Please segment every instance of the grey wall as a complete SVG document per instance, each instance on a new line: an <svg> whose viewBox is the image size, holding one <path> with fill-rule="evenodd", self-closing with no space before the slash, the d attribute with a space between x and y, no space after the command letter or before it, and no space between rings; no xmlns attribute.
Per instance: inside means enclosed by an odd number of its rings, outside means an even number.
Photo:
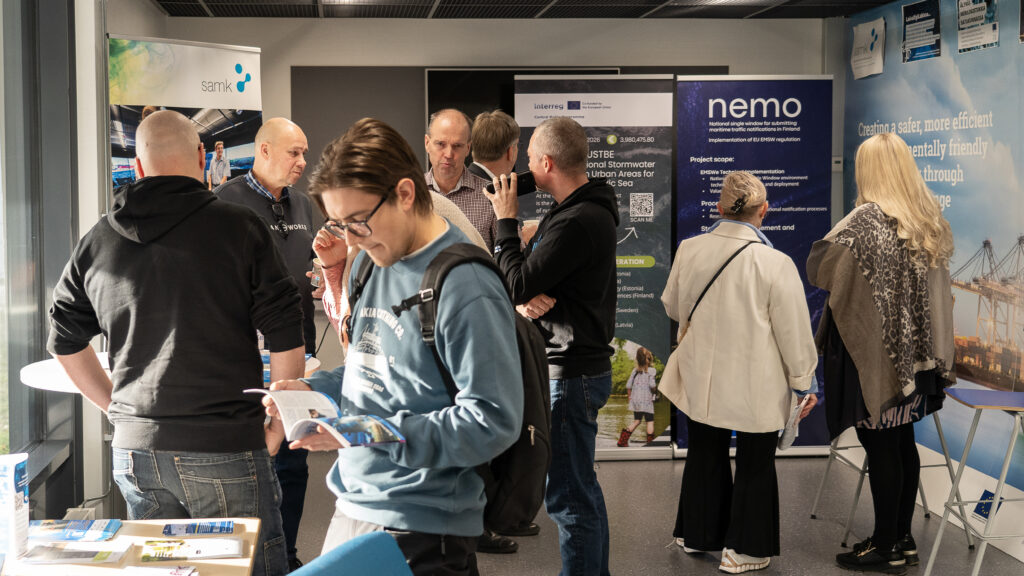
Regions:
<svg viewBox="0 0 1024 576"><path fill-rule="evenodd" d="M425 165L424 140L424 69L419 67L367 67L293 66L291 70L292 104L292 118L306 133L309 149L307 174L299 185L304 187L324 148L330 141L339 136L354 122L365 117L376 117L390 124L407 139L420 160Z"/></svg>

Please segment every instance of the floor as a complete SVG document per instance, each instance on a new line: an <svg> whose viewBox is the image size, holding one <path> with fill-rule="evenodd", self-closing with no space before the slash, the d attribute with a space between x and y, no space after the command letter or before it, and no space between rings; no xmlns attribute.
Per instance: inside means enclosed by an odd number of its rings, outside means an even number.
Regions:
<svg viewBox="0 0 1024 576"><path fill-rule="evenodd" d="M671 531L674 523L679 487L685 460L669 461L599 462L598 476L607 500L611 534L611 573L617 575L647 576L689 574L718 574L719 554L687 555L672 543ZM779 458L778 465L781 510L782 556L773 559L770 567L757 573L768 575L850 575L835 564L834 555L845 550L839 547L844 532L843 525L856 486L857 474L842 467L833 470L814 521L809 513L825 467L825 458ZM508 555L479 555L480 572L487 576L556 574L560 567L556 527L542 510L536 522L542 527L538 536L519 539L519 553ZM310 481L298 545L300 559L307 561L318 555L333 508L333 499L323 480L334 459L333 452L310 455ZM969 574L976 552L968 550L962 531L947 528L934 575ZM926 518L918 506L913 533L922 552L922 566L909 568L910 575L923 573L941 517ZM1024 574L1024 565L999 550L988 547L980 573L989 576ZM869 535L871 528L871 499L866 487L854 520L854 534L850 538L851 544Z"/></svg>
<svg viewBox="0 0 1024 576"><path fill-rule="evenodd" d="M672 532L685 460L599 462L598 475L608 506L611 537L610 572L617 576L653 576L687 574L722 574L717 570L719 554L688 555L673 544ZM777 458L780 493L782 555L772 559L771 565L757 574L825 576L855 574L839 568L834 561L835 554L849 550L840 547L846 518L856 487L858 474L842 466L834 467L814 520L809 513L825 469L826 458ZM556 527L542 510L536 520L542 530L538 536L517 539L521 547L515 555L479 555L480 572L486 576L550 575L559 573L560 563ZM319 554L333 509L334 498L323 481L334 460L334 452L310 454L310 478L298 541L299 558L307 562ZM947 528L933 574L940 576L970 573L976 553L968 549L962 531ZM922 574L941 519L940 515L926 519L920 505L915 516L913 533L922 555L922 565L910 568L908 575ZM980 573L985 576L1024 575L1024 564L993 547L988 547ZM317 314L319 334L323 334L318 355L326 367L341 365L344 357L335 335L328 329L323 314ZM872 514L870 493L866 486L855 516L850 545L870 535Z"/></svg>

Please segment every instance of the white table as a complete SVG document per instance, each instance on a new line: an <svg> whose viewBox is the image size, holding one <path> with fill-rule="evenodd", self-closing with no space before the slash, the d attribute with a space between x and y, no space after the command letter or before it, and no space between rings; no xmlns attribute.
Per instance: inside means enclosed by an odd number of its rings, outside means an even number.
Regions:
<svg viewBox="0 0 1024 576"><path fill-rule="evenodd" d="M63 368L56 359L48 359L24 366L20 371L20 379L22 383L30 387L42 390L72 393L80 393L74 385ZM305 364L305 375L308 376L320 368L320 361L314 357L310 357ZM107 352L97 352L100 363L109 376L110 372Z"/></svg>
<svg viewBox="0 0 1024 576"><path fill-rule="evenodd" d="M147 520L125 521L112 541L130 541L133 545L118 564L22 564L14 560L6 560L1 576L98 576L123 573L124 567L133 566L166 567L181 565L196 566L201 576L248 576L252 573L253 553L260 527L260 520L256 518L214 518L216 519L160 520ZM208 537L241 537L243 541L243 558L165 561L143 563L140 559L142 543L147 540L169 538L162 535L162 528L165 523L233 520L235 529L233 534L212 535ZM181 538L205 538L201 536L189 535Z"/></svg>

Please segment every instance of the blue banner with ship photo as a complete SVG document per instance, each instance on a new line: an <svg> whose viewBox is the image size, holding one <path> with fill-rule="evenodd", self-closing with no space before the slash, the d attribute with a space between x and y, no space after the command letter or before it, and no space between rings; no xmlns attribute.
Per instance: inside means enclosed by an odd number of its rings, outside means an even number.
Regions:
<svg viewBox="0 0 1024 576"><path fill-rule="evenodd" d="M847 74L844 129L844 190L848 207L856 196L853 159L860 143L878 132L895 132L909 144L922 177L938 201L953 231L954 252L950 262L954 301L953 311L957 387L1023 392L1024 342L1024 203L1021 191L1021 170L1024 165L1021 94L1024 60L1019 43L998 42L997 2L975 0L940 0L942 30L958 30L958 50L944 50L940 56L906 65L890 66L883 74L859 80ZM985 489L990 491L1001 473L1011 434L1018 434L1007 473L1006 499L1024 497L1024 435L1013 431L1013 419L999 410L987 410L980 420L959 491L965 500L982 500ZM975 411L948 399L938 414L952 460L960 459ZM941 513L951 485L945 469L922 469L921 484L932 512ZM932 418L926 418L914 426L923 462L942 460L942 443ZM851 16L850 26L882 17L888 22L897 22L902 5L896 2ZM999 2L998 14L1003 21L1020 22L1020 2ZM1024 559L1024 541L1001 540L993 544L1019 559ZM1021 504L1006 505L1008 522L1020 523ZM891 52L886 61L897 61Z"/></svg>

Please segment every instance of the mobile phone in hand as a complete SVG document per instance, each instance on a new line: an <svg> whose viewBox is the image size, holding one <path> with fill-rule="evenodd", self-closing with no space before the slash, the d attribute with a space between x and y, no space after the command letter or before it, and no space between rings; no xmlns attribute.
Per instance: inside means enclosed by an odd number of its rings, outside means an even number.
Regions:
<svg viewBox="0 0 1024 576"><path fill-rule="evenodd" d="M534 177L531 171L527 170L527 171L516 173L517 181L517 196L521 196L535 192L537 190ZM493 194L495 190L492 182L486 186L487 192Z"/></svg>

